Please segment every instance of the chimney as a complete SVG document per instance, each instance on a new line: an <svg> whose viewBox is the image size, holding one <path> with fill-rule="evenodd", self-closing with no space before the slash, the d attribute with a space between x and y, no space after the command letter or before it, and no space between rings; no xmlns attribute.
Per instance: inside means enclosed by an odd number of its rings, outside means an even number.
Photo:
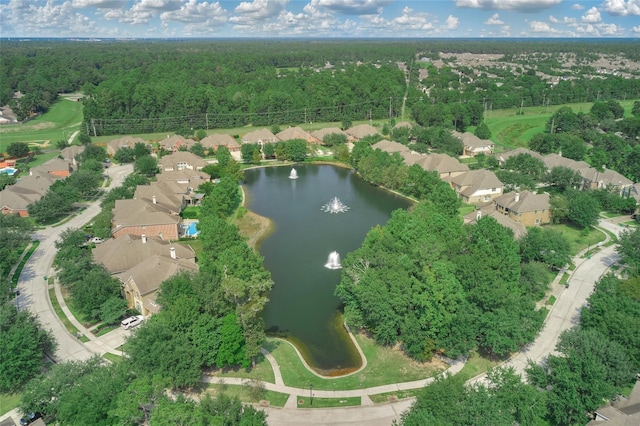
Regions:
<svg viewBox="0 0 640 426"><path fill-rule="evenodd" d="M170 250L170 255L172 259L177 259L176 252L175 248L173 247L171 247Z"/></svg>
<svg viewBox="0 0 640 426"><path fill-rule="evenodd" d="M145 244L146 244L147 240L146 235L144 234L141 235L142 243Z"/></svg>
<svg viewBox="0 0 640 426"><path fill-rule="evenodd" d="M155 195L153 195L152 200L153 204L157 204L157 200Z"/></svg>
<svg viewBox="0 0 640 426"><path fill-rule="evenodd" d="M482 216L482 213L480 209L478 209L476 213L476 220L480 220Z"/></svg>
<svg viewBox="0 0 640 426"><path fill-rule="evenodd" d="M515 195L514 201L517 203L518 201L519 203L520 196L519 192L516 192Z"/></svg>

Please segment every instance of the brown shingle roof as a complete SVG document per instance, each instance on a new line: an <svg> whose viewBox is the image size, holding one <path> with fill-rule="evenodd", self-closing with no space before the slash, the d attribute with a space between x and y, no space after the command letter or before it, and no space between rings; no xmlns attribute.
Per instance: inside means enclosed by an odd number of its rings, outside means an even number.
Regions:
<svg viewBox="0 0 640 426"><path fill-rule="evenodd" d="M503 184L492 171L480 169L482 170L472 170L457 176L451 178L450 181L461 187L460 194L467 196L472 196L476 191L497 188L502 188Z"/></svg>
<svg viewBox="0 0 640 426"><path fill-rule="evenodd" d="M331 127L327 128L324 128L317 130L311 132L311 135L321 141L322 141L325 136L331 134L341 134L345 136L349 136L343 131L337 127Z"/></svg>
<svg viewBox="0 0 640 426"><path fill-rule="evenodd" d="M200 141L204 148L216 148L220 146L225 146L228 148L239 148L240 144L229 134L215 133L217 134L212 134L204 138Z"/></svg>
<svg viewBox="0 0 640 426"><path fill-rule="evenodd" d="M278 138L269 130L264 128L248 133L242 137L242 143L258 143L260 142L265 143L273 143L278 142Z"/></svg>
<svg viewBox="0 0 640 426"><path fill-rule="evenodd" d="M194 272L198 270L198 266L191 261L183 259L176 259L176 260L159 255L153 255L153 256L139 263L130 269L117 275L121 282L125 283L132 278L142 296L158 290L162 282L181 271L185 270Z"/></svg>
<svg viewBox="0 0 640 426"><path fill-rule="evenodd" d="M165 256L170 258L171 254L170 249L175 247L175 254L178 259L186 259L195 262L195 253L190 246L177 243L173 243L154 237L146 237L146 243L143 243L142 237L128 234L118 238L112 238L107 240L93 249L92 254L95 262L104 265L107 270L113 274L123 272L132 268L147 259L155 255Z"/></svg>
<svg viewBox="0 0 640 426"><path fill-rule="evenodd" d="M496 198L495 201L496 205L501 206L514 212L519 213L538 211L550 209L550 195L545 193L541 194L533 193L529 191L525 190L518 193L514 192L506 193Z"/></svg>
<svg viewBox="0 0 640 426"><path fill-rule="evenodd" d="M188 185L169 180L157 182L152 182L148 185L138 185L134 194L134 198L141 199L147 202L167 209L174 212L180 212L184 205L187 196L190 191L188 191Z"/></svg>
<svg viewBox="0 0 640 426"><path fill-rule="evenodd" d="M152 204L140 199L127 199L125 200L116 200L113 210L113 222L116 228L124 226L143 226L150 225L173 224L178 224L181 218L169 214L159 209Z"/></svg>
<svg viewBox="0 0 640 426"><path fill-rule="evenodd" d="M515 238L517 239L527 234L526 227L520 223L515 221L507 216L500 213L492 208L483 208L472 212L464 216L464 222L470 224L476 224L480 217L486 217L488 216L493 218L500 224L506 228L510 229L513 233Z"/></svg>
<svg viewBox="0 0 640 426"><path fill-rule="evenodd" d="M347 134L357 139L361 139L367 136L378 134L378 131L373 127L367 124L361 124L352 127L346 130Z"/></svg>
<svg viewBox="0 0 640 426"><path fill-rule="evenodd" d="M406 152L410 152L410 150L407 146L397 142L384 139L372 145L372 149L379 149L385 152L392 153L399 152L397 153Z"/></svg>
<svg viewBox="0 0 640 426"><path fill-rule="evenodd" d="M160 166L162 170L167 170L171 169L175 170L179 170L179 163L186 164L185 168L199 170L208 165L207 161L192 153L187 151L176 151L168 155L163 156L160 160Z"/></svg>
<svg viewBox="0 0 640 426"><path fill-rule="evenodd" d="M300 127L294 126L283 130L275 135L279 140L284 141L296 139L302 139L306 141L310 141L312 140L317 141L317 139L307 132Z"/></svg>

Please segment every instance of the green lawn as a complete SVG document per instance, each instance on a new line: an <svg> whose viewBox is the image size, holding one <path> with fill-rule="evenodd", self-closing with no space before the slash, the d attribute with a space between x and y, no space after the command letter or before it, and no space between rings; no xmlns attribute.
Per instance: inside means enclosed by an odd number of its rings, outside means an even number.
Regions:
<svg viewBox="0 0 640 426"><path fill-rule="evenodd" d="M457 375L461 377L466 381L481 374L494 367L498 364L498 361L494 361L487 358L482 357L476 352L472 352L467 361L462 369Z"/></svg>
<svg viewBox="0 0 640 426"><path fill-rule="evenodd" d="M40 243L37 239L36 241L32 241L32 244L28 251L24 256L18 265L12 277L12 287L16 287L20 276L23 269L26 263L30 258L34 251L36 250Z"/></svg>
<svg viewBox="0 0 640 426"><path fill-rule="evenodd" d="M109 352L107 352L102 355L105 359L106 359L115 364L122 362L123 358L122 356L116 355Z"/></svg>
<svg viewBox="0 0 640 426"><path fill-rule="evenodd" d="M208 373L213 376L222 378L227 377L255 379L271 383L275 383L275 376L270 364L263 355L258 355L255 367L246 369L238 366L212 371Z"/></svg>
<svg viewBox="0 0 640 426"><path fill-rule="evenodd" d="M312 398L308 395L304 396L297 396L297 408L304 409L317 408L345 407L350 406L361 406L361 397L328 398L318 398L314 397Z"/></svg>
<svg viewBox="0 0 640 426"><path fill-rule="evenodd" d="M594 246L605 240L605 235L601 232L592 228L589 230L588 234L584 234L584 230L568 224L561 224L559 225L544 225L559 231L569 241L570 247L570 254L575 255L589 246Z"/></svg>
<svg viewBox="0 0 640 426"><path fill-rule="evenodd" d="M250 390L250 385L210 384L205 391L213 397L224 394L230 397L237 396L242 402L249 403L257 403L263 400L269 401L269 406L284 407L289 395L287 394L267 390L257 391Z"/></svg>
<svg viewBox="0 0 640 426"><path fill-rule="evenodd" d="M291 344L281 339L269 338L265 346L276 359L280 366L283 379L286 385L302 388L308 388L310 384L317 390L347 390L372 387L387 384L413 381L435 376L444 369L443 365L438 362L428 363L419 363L407 357L400 350L376 345L372 339L359 333L356 338L367 359L368 363L364 370L349 376L338 378L325 378L319 377L305 368Z"/></svg>
<svg viewBox="0 0 640 426"><path fill-rule="evenodd" d="M370 395L370 399L376 404L385 403L408 398L415 397L420 393L422 389L418 389L402 390L397 391L378 394Z"/></svg>
<svg viewBox="0 0 640 426"><path fill-rule="evenodd" d="M4 125L0 127L0 152L5 152L7 146L14 142L24 142L36 144L40 144L44 141L49 141L53 145L57 141L61 139L68 138L72 133L80 128L83 119L82 112L82 103L64 99L60 99L53 104L47 113L23 124L18 124Z"/></svg>
<svg viewBox="0 0 640 426"><path fill-rule="evenodd" d="M8 394L0 393L0 415L3 415L17 407L19 405L21 396L20 394Z"/></svg>
<svg viewBox="0 0 640 426"><path fill-rule="evenodd" d="M79 331L71 322L65 314L62 309L56 297L55 293L55 289L53 287L48 290L52 306L54 311L69 333L76 336L78 335ZM89 338L83 335L80 339L83 343L89 341Z"/></svg>

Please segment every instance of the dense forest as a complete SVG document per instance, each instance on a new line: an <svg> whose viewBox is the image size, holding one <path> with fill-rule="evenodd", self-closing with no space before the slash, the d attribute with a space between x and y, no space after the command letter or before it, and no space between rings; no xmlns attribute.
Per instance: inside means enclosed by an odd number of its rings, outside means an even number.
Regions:
<svg viewBox="0 0 640 426"><path fill-rule="evenodd" d="M404 111L421 104L465 104L472 101L495 109L510 107L640 97L640 80L612 76L594 79L583 73L592 72L586 65L595 52L616 54L631 59L637 56L634 43L521 41L405 40L213 41L178 41L104 41L99 43L59 42L3 42L3 60L0 66L0 104L12 103L21 119L46 110L60 92L82 91L86 95L84 112L86 127L93 135L173 131L183 128L206 129L248 125L295 124L307 122L374 119L400 117ZM419 84L417 58L438 58L441 52L503 53L510 60L523 64L516 70L502 70L499 61L472 79L470 70L462 68L453 73L449 65L439 69L429 66L429 77ZM580 65L572 78L551 86L535 73L538 68L550 71L566 50L572 52ZM15 91L20 91L25 97L11 100ZM533 51L546 53L544 57L526 54ZM452 118L450 126L459 122Z"/></svg>

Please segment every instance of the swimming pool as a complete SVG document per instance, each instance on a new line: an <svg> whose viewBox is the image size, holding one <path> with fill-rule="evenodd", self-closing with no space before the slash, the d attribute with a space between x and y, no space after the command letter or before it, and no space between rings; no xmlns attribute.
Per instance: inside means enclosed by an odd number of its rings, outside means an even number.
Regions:
<svg viewBox="0 0 640 426"><path fill-rule="evenodd" d="M189 223L184 223L182 224L182 228L184 236L191 237L195 237L197 236L199 232L197 229L197 222L191 222Z"/></svg>
<svg viewBox="0 0 640 426"><path fill-rule="evenodd" d="M4 168L0 168L0 173L4 173L10 176L14 175L17 171L17 169L10 167L2 167Z"/></svg>

